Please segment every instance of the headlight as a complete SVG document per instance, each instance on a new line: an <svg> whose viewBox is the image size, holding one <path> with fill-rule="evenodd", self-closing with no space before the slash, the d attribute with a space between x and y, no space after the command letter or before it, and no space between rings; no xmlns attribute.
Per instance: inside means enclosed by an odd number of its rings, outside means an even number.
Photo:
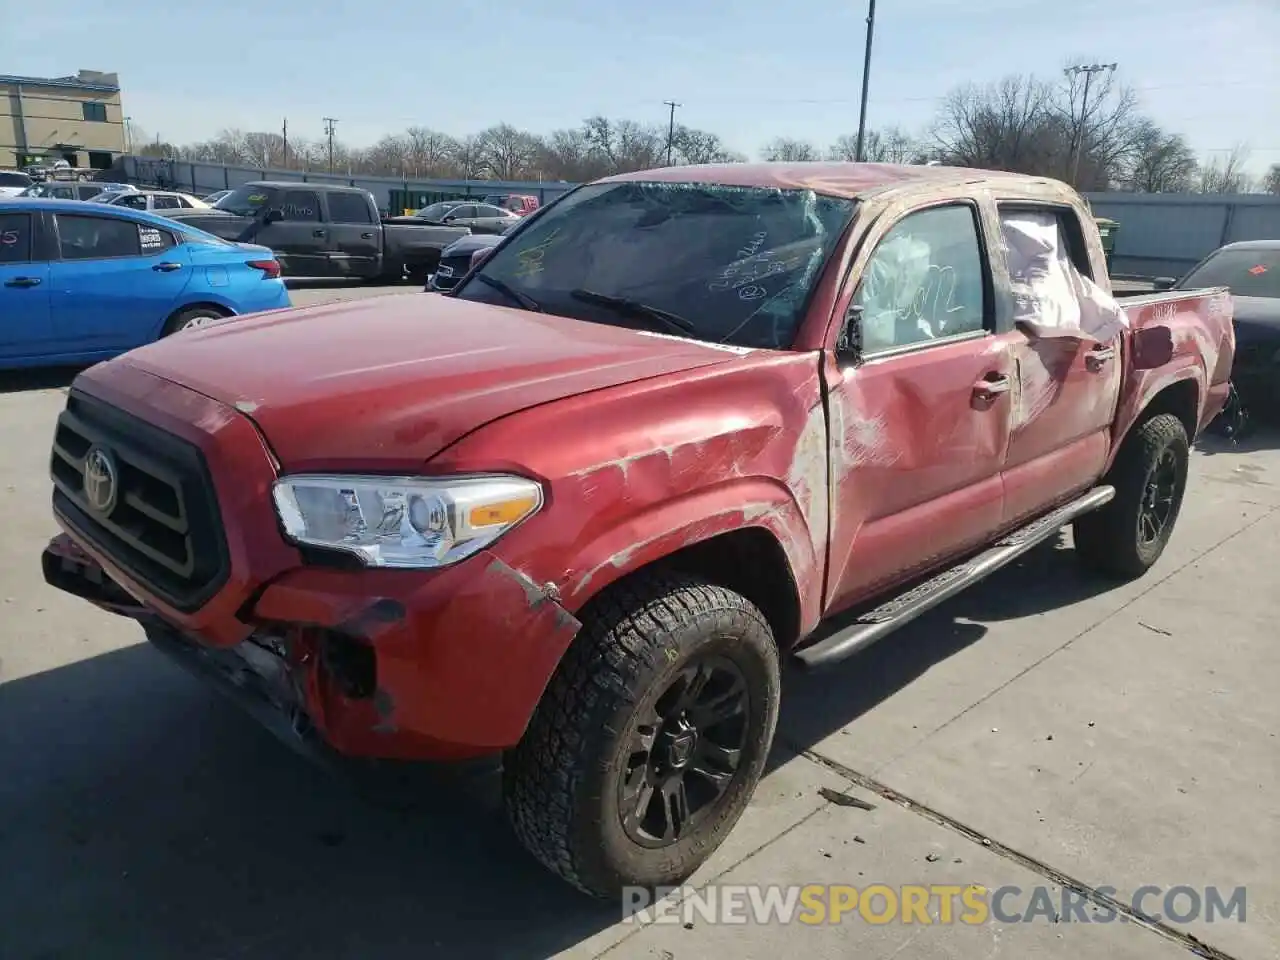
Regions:
<svg viewBox="0 0 1280 960"><path fill-rule="evenodd" d="M276 509L288 538L295 543L353 553L369 567L428 568L447 566L469 556L493 542L542 507L543 499L540 484L520 477L500 476L431 479L386 477L298 475L278 480L273 491Z"/></svg>

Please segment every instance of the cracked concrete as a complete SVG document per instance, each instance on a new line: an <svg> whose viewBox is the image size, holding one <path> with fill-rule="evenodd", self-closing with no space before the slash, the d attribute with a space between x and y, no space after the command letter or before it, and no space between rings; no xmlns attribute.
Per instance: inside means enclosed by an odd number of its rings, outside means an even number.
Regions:
<svg viewBox="0 0 1280 960"><path fill-rule="evenodd" d="M63 394L45 378L0 380L0 500L7 525L0 537L0 863L0 957L258 958L583 957L633 958L924 957L1193 957L1194 937L1230 958L1280 958L1280 813L1274 799L1280 786L1280 651L1274 626L1280 614L1280 436L1196 457L1187 502L1170 550L1147 579L1112 589L1078 575L1065 537L831 672L788 675L778 745L768 774L740 825L692 883L1017 885L1025 893L1008 901L1021 912L1034 886L1112 887L1122 905L1140 885L1247 888L1247 920L1169 922L1164 930L1133 922L867 924L760 926L621 923L619 905L590 903L553 880L514 846L484 778L448 789L407 772L384 791L359 795L296 758L219 699L145 647L137 628L44 587L35 560L53 525L48 515L47 446ZM822 787L870 801L872 810L836 805L818 795Z"/></svg>

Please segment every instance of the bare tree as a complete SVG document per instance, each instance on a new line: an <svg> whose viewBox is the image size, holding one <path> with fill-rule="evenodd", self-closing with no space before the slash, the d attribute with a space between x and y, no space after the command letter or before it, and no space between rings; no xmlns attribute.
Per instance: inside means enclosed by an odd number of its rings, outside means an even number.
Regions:
<svg viewBox="0 0 1280 960"><path fill-rule="evenodd" d="M542 140L540 164L547 178L575 181L594 179L606 169L593 157L592 144L583 129L563 129L554 131Z"/></svg>
<svg viewBox="0 0 1280 960"><path fill-rule="evenodd" d="M412 176L438 176L451 172L451 164L458 147L457 142L451 137L443 133L423 127L413 126L405 130L406 159Z"/></svg>
<svg viewBox="0 0 1280 960"><path fill-rule="evenodd" d="M1082 189L1104 189L1121 176L1126 165L1132 161L1144 120L1139 114L1137 93L1118 82L1113 70L1084 77L1077 73L1065 73L1050 103L1050 111L1065 131L1065 154L1055 158L1055 168L1048 171ZM1076 150L1080 159L1073 166L1072 157Z"/></svg>
<svg viewBox="0 0 1280 960"><path fill-rule="evenodd" d="M1266 193L1274 195L1280 195L1280 164L1273 164L1264 177L1261 184L1261 189Z"/></svg>
<svg viewBox="0 0 1280 960"><path fill-rule="evenodd" d="M924 154L923 144L900 128L893 126L881 131L869 130L864 138L863 156L866 162L905 164L921 162ZM838 138L827 151L828 158L834 160L853 161L857 159L857 138L855 134L845 134Z"/></svg>
<svg viewBox="0 0 1280 960"><path fill-rule="evenodd" d="M966 85L955 90L945 98L933 130L933 136L941 159L953 165L979 167L1028 173L1043 173L1061 151L1063 135L1054 120L1054 91L1050 85L1033 77L1012 76L986 86Z"/></svg>
<svg viewBox="0 0 1280 960"><path fill-rule="evenodd" d="M771 162L798 162L811 161L819 159L819 151L811 144L804 141L782 137L778 137L771 141L762 148L761 153L764 160Z"/></svg>
<svg viewBox="0 0 1280 960"><path fill-rule="evenodd" d="M518 130L509 124L501 124L482 131L476 138L481 152L481 165L488 176L498 180L517 180L534 175L533 167L539 152L538 140L529 133Z"/></svg>
<svg viewBox="0 0 1280 960"><path fill-rule="evenodd" d="M1144 119L1137 123L1133 132L1131 148L1115 178L1118 186L1130 191L1146 193L1190 191L1197 180L1199 166L1192 150L1183 137L1163 130L1152 121Z"/></svg>
<svg viewBox="0 0 1280 960"><path fill-rule="evenodd" d="M589 147L592 158L603 166L607 172L621 172L648 169L658 166L660 161L665 161L665 131L628 120L614 121L602 116L595 116L584 121L583 135Z"/></svg>
<svg viewBox="0 0 1280 960"><path fill-rule="evenodd" d="M1236 194L1250 192L1254 185L1252 178L1245 169L1249 156L1248 147L1242 144L1237 144L1224 156L1219 155L1208 163L1201 165L1198 192L1206 194Z"/></svg>
<svg viewBox="0 0 1280 960"><path fill-rule="evenodd" d="M740 162L746 160L743 156L728 149L717 134L680 125L675 128L673 139L673 146L678 163L689 164Z"/></svg>
<svg viewBox="0 0 1280 960"><path fill-rule="evenodd" d="M457 142L453 160L453 171L454 175L467 180L479 178L484 168L484 146L477 135L468 135Z"/></svg>

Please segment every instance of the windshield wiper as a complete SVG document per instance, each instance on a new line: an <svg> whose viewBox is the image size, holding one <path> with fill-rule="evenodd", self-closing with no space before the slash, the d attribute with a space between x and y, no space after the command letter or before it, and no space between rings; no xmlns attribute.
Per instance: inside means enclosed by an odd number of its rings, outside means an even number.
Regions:
<svg viewBox="0 0 1280 960"><path fill-rule="evenodd" d="M531 297L526 294L511 287L503 281L482 273L474 274L473 279L482 282L520 304L524 309L535 312L543 312L541 305Z"/></svg>
<svg viewBox="0 0 1280 960"><path fill-rule="evenodd" d="M656 322L665 329L684 335L696 335L697 331L692 323L680 315L632 299L605 294L590 290L578 288L570 291L570 296L578 300L611 308L619 313Z"/></svg>

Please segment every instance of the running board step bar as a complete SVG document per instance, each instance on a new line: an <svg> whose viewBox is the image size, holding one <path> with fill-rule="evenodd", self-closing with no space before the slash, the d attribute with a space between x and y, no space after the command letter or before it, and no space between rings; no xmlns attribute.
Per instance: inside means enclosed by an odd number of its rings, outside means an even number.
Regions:
<svg viewBox="0 0 1280 960"><path fill-rule="evenodd" d="M811 645L798 650L795 655L805 667L814 668L838 662L864 649L910 621L993 573L1052 536L1077 517L1106 505L1116 494L1112 486L1098 486L1083 496L1051 512L1002 538L984 552L944 571L859 616L847 626Z"/></svg>

